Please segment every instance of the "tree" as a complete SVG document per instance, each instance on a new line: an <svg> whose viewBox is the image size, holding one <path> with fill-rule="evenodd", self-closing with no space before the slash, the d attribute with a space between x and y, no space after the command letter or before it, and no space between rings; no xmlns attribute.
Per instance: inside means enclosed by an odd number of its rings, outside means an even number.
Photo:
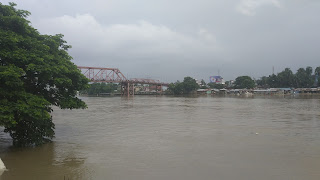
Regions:
<svg viewBox="0 0 320 180"><path fill-rule="evenodd" d="M206 83L202 78L201 82L201 86L206 86Z"/></svg>
<svg viewBox="0 0 320 180"><path fill-rule="evenodd" d="M303 88L307 88L312 87L314 81L312 77L312 67L307 67L306 69L302 68L300 68L298 69L296 75L295 73L296 83L296 87Z"/></svg>
<svg viewBox="0 0 320 180"><path fill-rule="evenodd" d="M116 86L110 83L109 84L103 83L92 83L94 84L90 84L88 89L85 92L90 95L98 95L102 93L110 93L114 91L115 90L117 90L117 84Z"/></svg>
<svg viewBox="0 0 320 180"><path fill-rule="evenodd" d="M279 83L278 76L274 74L271 75L270 74L267 80L267 84L272 88L275 88L279 86Z"/></svg>
<svg viewBox="0 0 320 180"><path fill-rule="evenodd" d="M168 90L172 93L176 95L178 95L183 94L183 90L182 83L178 81L175 83L170 83L168 87Z"/></svg>
<svg viewBox="0 0 320 180"><path fill-rule="evenodd" d="M316 68L315 71L315 75L316 75L320 76L320 66Z"/></svg>
<svg viewBox="0 0 320 180"><path fill-rule="evenodd" d="M315 84L316 86L320 86L320 80L319 82L320 72L320 66L316 68L314 73L315 75Z"/></svg>
<svg viewBox="0 0 320 180"><path fill-rule="evenodd" d="M207 89L208 88L206 83L203 79L201 80L200 89Z"/></svg>
<svg viewBox="0 0 320 180"><path fill-rule="evenodd" d="M289 69L291 68L285 68L285 70L277 74L279 75L277 75L278 81L278 86L276 87L281 87L285 88L288 87L293 87L294 85L294 76L293 72Z"/></svg>
<svg viewBox="0 0 320 180"><path fill-rule="evenodd" d="M79 90L87 88L88 80L77 68L71 61L72 57L66 52L70 47L63 39L63 35L59 34L55 35L42 35L30 25L30 22L25 18L31 13L23 10L17 10L14 3L9 3L9 5L3 5L0 2L0 125L5 127L4 131L10 134L13 139L13 144L18 145L38 145L50 140L54 137L54 125L50 114L52 110L51 106L57 106L63 109L86 108L86 104L76 96Z"/></svg>
<svg viewBox="0 0 320 180"><path fill-rule="evenodd" d="M253 88L255 87L255 83L252 79L251 77L247 76L240 76L236 78L235 83L235 88L244 89L244 88L249 89Z"/></svg>
<svg viewBox="0 0 320 180"><path fill-rule="evenodd" d="M174 94L178 95L181 94L188 94L195 90L196 90L200 87L199 86L196 81L196 80L190 77L185 77L183 82L176 81L178 82L169 84L168 90Z"/></svg>
<svg viewBox="0 0 320 180"><path fill-rule="evenodd" d="M92 83L94 84L90 84L88 89L86 90L87 92L87 94L92 95L98 95L100 92L100 83Z"/></svg>
<svg viewBox="0 0 320 180"><path fill-rule="evenodd" d="M261 87L266 88L268 87L268 77L264 76L263 75L260 79L256 80L257 85Z"/></svg>
<svg viewBox="0 0 320 180"><path fill-rule="evenodd" d="M185 77L183 83L182 81L183 87L183 91L186 95L187 94L193 91L198 89L199 87L199 86L196 81L196 80L190 77Z"/></svg>

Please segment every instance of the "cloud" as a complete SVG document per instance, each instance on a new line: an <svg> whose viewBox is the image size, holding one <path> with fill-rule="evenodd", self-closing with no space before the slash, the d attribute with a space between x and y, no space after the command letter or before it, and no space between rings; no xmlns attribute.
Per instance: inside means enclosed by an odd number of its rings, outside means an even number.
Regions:
<svg viewBox="0 0 320 180"><path fill-rule="evenodd" d="M65 35L65 39L72 45L74 51L80 50L93 54L97 53L103 55L107 55L108 53L117 54L121 54L124 56L139 56L162 55L167 55L165 56L186 54L192 56L203 53L213 53L217 48L217 44L214 35L205 28L201 28L196 32L192 34L185 34L174 30L164 25L155 25L149 22L143 20L130 24L118 24L104 25L100 23L90 14L81 14L83 15L69 16L67 15L55 18L47 19L43 19L34 24L36 27L40 27L42 33L51 34L61 33Z"/></svg>
<svg viewBox="0 0 320 180"><path fill-rule="evenodd" d="M119 1L113 0L106 2L102 0L96 0L92 3L71 0L63 2L65 6L61 8L62 0L48 2L36 0L36 5L26 1L12 0L17 2L20 8L29 10L33 13L29 18L35 28L39 29L42 34L50 34L63 33L69 44L74 47L68 52L74 58L73 62L78 65L112 67L116 67L131 77L146 77L150 76L165 77L174 81L183 79L184 76L192 76L198 79L217 74L218 70L225 79L233 79L240 75L251 75L257 77L268 75L273 66L280 71L286 67L297 68L309 65L315 67L319 66L319 52L316 47L320 39L319 32L320 26L316 15L319 14L320 3L315 0L237 0L223 1L219 0L181 1L183 0L163 1L138 0L138 2L129 0ZM258 18L251 18L258 14ZM276 13L281 10L285 13Z"/></svg>
<svg viewBox="0 0 320 180"><path fill-rule="evenodd" d="M242 0L238 6L236 7L237 11L245 15L252 16L256 14L256 9L260 8L262 6L269 5L279 8L281 7L279 0Z"/></svg>

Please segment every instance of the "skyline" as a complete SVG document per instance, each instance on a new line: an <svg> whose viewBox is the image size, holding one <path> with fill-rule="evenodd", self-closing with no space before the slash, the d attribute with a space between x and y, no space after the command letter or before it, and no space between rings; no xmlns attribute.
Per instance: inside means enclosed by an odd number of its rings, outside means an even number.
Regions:
<svg viewBox="0 0 320 180"><path fill-rule="evenodd" d="M246 75L256 78L272 74L273 65L275 74L289 67L295 73L298 68L309 66L315 68L319 66L320 53L317 48L320 41L320 23L317 19L320 11L320 2L312 0L301 1L297 0L238 0L214 1L202 0L195 2L178 0L170 1L153 1L141 0L133 2L129 0L116 1L112 0L107 1L95 0L90 2L70 0L66 2L59 0L55 1L51 0L42 1L38 0L23 1L19 0L5 0L1 3L16 2L18 9L28 10L32 14L28 18L33 26L42 34L65 34L64 38L73 48L69 50L69 54L74 58L73 62L80 66L90 66L118 68L130 78L150 78L168 82L174 82L187 76L208 81L210 76L218 75L218 71L225 80L234 80L237 76Z"/></svg>

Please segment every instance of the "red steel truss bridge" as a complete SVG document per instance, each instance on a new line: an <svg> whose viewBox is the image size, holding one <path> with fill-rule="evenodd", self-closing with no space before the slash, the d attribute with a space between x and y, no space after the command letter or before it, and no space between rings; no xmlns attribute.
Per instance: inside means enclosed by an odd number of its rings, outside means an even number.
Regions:
<svg viewBox="0 0 320 180"><path fill-rule="evenodd" d="M98 82L113 83L117 83L121 84L121 94L124 95L130 96L130 95L134 96L134 85L137 84L145 84L154 85L156 88L156 92L160 94L162 94L162 88L163 86L167 86L170 84L161 82L159 80L140 78L133 78L129 79L124 76L118 68L110 68L94 67L78 66L78 69L80 69L81 73L85 75L91 82Z"/></svg>

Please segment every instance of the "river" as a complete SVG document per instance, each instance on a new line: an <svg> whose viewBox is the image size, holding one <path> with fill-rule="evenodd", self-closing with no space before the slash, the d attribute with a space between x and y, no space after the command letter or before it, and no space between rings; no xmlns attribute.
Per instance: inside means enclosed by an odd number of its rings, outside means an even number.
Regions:
<svg viewBox="0 0 320 180"><path fill-rule="evenodd" d="M17 148L11 147L11 140L7 134L0 132L0 156L9 170L0 175L1 180L65 180L69 179L116 180L206 180L210 179L223 180L320 180L320 97L265 96L244 98L238 97L199 97L137 96L133 98L111 97L83 97L89 108L84 110L62 110L55 108L52 114L56 128L56 137L53 142L39 147L31 148Z"/></svg>

